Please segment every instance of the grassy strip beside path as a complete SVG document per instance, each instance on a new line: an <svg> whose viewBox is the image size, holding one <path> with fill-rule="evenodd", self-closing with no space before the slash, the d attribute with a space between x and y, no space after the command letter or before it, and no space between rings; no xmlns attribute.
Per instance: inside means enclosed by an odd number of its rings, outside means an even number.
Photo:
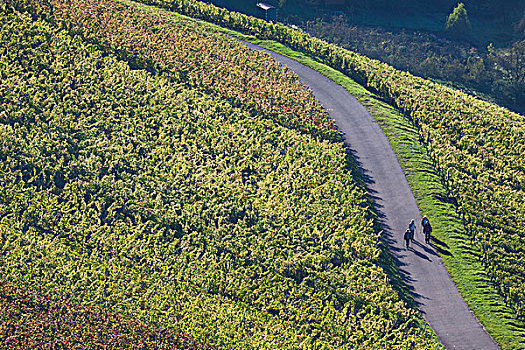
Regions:
<svg viewBox="0 0 525 350"><path fill-rule="evenodd" d="M420 143L418 132L411 122L395 109L345 75L325 65L318 61L288 48L279 43L257 40L248 40L253 43L296 60L317 71L339 84L360 101L381 126L394 150L403 169L422 214L427 216L432 220L433 226L434 243L460 293L469 307L502 349L521 349L525 347L525 322L516 319L485 273L481 264L477 247L472 245L453 204L448 202L445 190L424 145ZM421 242L424 238L419 231L416 237Z"/></svg>
<svg viewBox="0 0 525 350"><path fill-rule="evenodd" d="M178 17L182 20L197 26L206 28L212 32L220 32L255 44L295 60L319 72L342 86L362 103L378 122L387 136L399 160L423 215L429 216L433 224L434 243L459 291L469 307L491 335L503 349L520 349L525 347L525 322L516 319L486 275L478 258L478 249L473 246L453 205L447 201L446 192L427 152L425 146L420 143L417 129L395 109L345 75L304 54L294 51L277 42L257 39L204 21L198 20L164 10L132 2L128 0L119 0L157 13L160 16ZM406 288L399 288L404 300L410 303L411 298L407 294ZM395 271L389 271L394 283L399 282L399 276ZM385 260L384 269L388 271L390 257L384 253ZM417 239L422 240L422 234L418 232Z"/></svg>

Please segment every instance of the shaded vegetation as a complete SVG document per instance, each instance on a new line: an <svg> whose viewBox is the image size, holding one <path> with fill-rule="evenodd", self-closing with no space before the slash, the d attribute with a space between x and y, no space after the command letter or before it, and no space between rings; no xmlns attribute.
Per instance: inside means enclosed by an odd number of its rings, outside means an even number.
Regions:
<svg viewBox="0 0 525 350"><path fill-rule="evenodd" d="M457 89L462 90L521 112L525 111L525 83L524 79L525 67L525 41L518 41L509 48L496 48L491 45L487 48L477 48L465 43L461 43L442 38L434 34L404 30L388 30L375 27L352 25L348 17L339 15L308 22L307 30L312 35L375 59L381 60L398 68L426 78L436 79Z"/></svg>
<svg viewBox="0 0 525 350"><path fill-rule="evenodd" d="M513 0L497 1L464 1L463 12L468 14L469 21L463 19L464 27L447 33L445 29L448 17L457 5L457 1L389 1L346 0L342 2L290 0L279 11L278 21L297 25L313 35L390 64L398 68L426 78L438 79L442 83L499 104L521 113L525 113L525 86L516 77L510 55L525 37L525 2ZM239 0L212 0L219 6L264 18L264 14L256 10L255 5ZM495 56L486 49L492 42ZM267 0L278 7L277 1ZM355 31L351 39L348 31ZM331 3L340 4L335 7Z"/></svg>
<svg viewBox="0 0 525 350"><path fill-rule="evenodd" d="M459 3L454 9L452 13L448 17L445 26L445 31L450 35L457 38L467 38L471 29L471 26L465 6L463 3Z"/></svg>

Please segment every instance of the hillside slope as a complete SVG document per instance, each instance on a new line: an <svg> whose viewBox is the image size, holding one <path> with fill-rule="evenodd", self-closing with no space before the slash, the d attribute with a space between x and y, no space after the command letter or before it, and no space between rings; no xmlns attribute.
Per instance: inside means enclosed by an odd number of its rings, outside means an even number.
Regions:
<svg viewBox="0 0 525 350"><path fill-rule="evenodd" d="M523 200L525 169L523 157L525 121L524 117L501 107L399 70L379 61L370 59L282 25L267 22L196 1L166 0L143 0L144 3L160 5L170 10L208 21L262 38L275 40L318 59L327 65L343 73L382 97L390 104L401 111L418 129L421 140L427 147L435 168L438 172L447 191L447 200L454 203L465 227L480 251L480 259L487 274L518 318L525 317L525 293L522 288L525 282L525 270L522 257L525 245L525 222L524 218L525 206Z"/></svg>
<svg viewBox="0 0 525 350"><path fill-rule="evenodd" d="M274 91L266 101L279 101L275 93L289 90L295 100L264 105L266 90L240 89L239 81L248 88L255 86L262 75L249 63L266 57L238 50L232 40L201 35L198 41L184 35L176 38L187 45L232 47L229 55L208 63L206 68L220 61L232 69L212 71L203 87L206 70L195 60L177 61L174 42L165 42L162 33L175 33L180 26L156 19L110 1L52 2L53 17L45 3L12 2L8 4L33 11L33 18L2 3L0 15L2 94L0 109L1 254L0 269L3 277L17 288L26 288L76 307L96 307L132 321L183 332L199 342L231 348L400 348L429 349L435 347L428 330L423 330L414 311L405 307L378 262L380 236L373 230L373 219L362 188L355 184L342 144L334 141L337 136L326 114L298 80L271 61L261 69L280 78L270 86ZM69 3L79 17L58 18ZM126 47L123 43L139 43L141 37L148 38L149 46ZM105 22L89 21L87 15L109 16ZM267 112L276 105L286 112ZM59 22L72 32L54 27ZM116 59L111 52L115 52L126 61ZM230 80L215 72L230 74Z"/></svg>
<svg viewBox="0 0 525 350"><path fill-rule="evenodd" d="M344 133L346 142L352 153L359 161L359 165L366 177L366 188L374 203L383 231L383 236L387 242L404 281L411 293L418 308L434 331L442 344L448 349L490 349L497 350L499 347L468 308L451 279L438 253L441 249L434 243L424 245L421 231L418 229L417 239L412 242L410 248L406 249L402 233L406 230L407 224L413 219L419 223L422 219L417 203L397 158L381 128L367 110L341 86L309 68L295 61L272 52L272 57L294 70L305 84L311 87L313 94L326 108ZM432 221L434 225L436 212L430 212ZM248 44L248 46L259 50L262 48ZM435 234L433 240L438 241Z"/></svg>

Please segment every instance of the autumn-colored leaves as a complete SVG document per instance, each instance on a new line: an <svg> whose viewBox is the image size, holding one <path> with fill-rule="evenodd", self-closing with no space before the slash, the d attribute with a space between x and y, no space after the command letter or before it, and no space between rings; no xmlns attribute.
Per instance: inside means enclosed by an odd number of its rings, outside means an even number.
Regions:
<svg viewBox="0 0 525 350"><path fill-rule="evenodd" d="M66 301L39 294L31 290L19 288L4 282L0 282L0 344L2 349L140 349L162 349L171 350L179 348L190 349L213 349L209 347L201 346L187 335L179 334L125 319L117 315L103 311L95 306L91 307L83 307L71 305Z"/></svg>
<svg viewBox="0 0 525 350"><path fill-rule="evenodd" d="M226 99L236 106L242 106L287 126L306 132L320 138L337 140L338 136L333 122L319 104L315 102L309 91L290 73L283 67L272 63L272 59L265 54L252 52L231 39L207 33L169 19L159 17L116 2L104 1L70 0L72 1L52 0L55 11L55 21L63 20L70 26L70 30L77 30L102 43L110 50L115 50L128 60L135 61L138 67L156 66L159 71L167 70L180 81Z"/></svg>

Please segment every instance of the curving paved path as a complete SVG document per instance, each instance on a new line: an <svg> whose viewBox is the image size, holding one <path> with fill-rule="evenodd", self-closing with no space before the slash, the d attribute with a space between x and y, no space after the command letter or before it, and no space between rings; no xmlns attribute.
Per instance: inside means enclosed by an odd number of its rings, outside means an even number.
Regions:
<svg viewBox="0 0 525 350"><path fill-rule="evenodd" d="M364 174L367 189L374 202L384 230L384 236L395 259L401 274L422 314L446 349L500 349L468 308L451 279L441 259L432 245L421 244L422 238L420 230L421 215L415 199L395 154L380 126L361 104L343 88L319 73L291 59L249 43L243 42L250 48L265 51L297 74L303 83L308 85L319 102L324 106L339 128L345 135L346 143L351 150ZM411 219L415 219L418 229L413 250L405 250L402 235Z"/></svg>

